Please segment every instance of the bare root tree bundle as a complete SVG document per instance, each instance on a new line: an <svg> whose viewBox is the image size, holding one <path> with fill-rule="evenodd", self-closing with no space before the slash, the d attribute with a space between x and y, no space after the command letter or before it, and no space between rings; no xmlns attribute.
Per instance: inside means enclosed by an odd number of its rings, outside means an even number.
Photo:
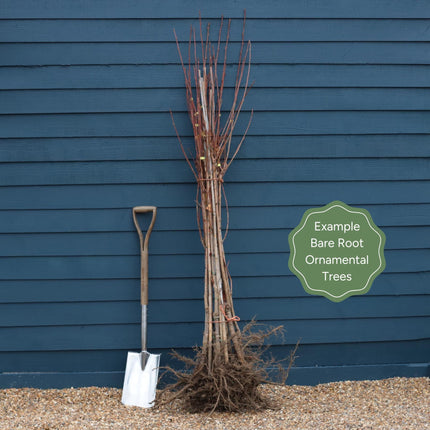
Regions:
<svg viewBox="0 0 430 430"><path fill-rule="evenodd" d="M268 379L264 367L261 353L251 347L249 340L259 341L279 331L279 328L243 338L233 304L232 285L224 250L224 241L228 226L223 232L222 223L223 203L228 217L228 207L224 190L224 177L241 146L251 123L252 111L247 126L238 142L233 145L233 133L250 86L251 43L244 40L245 19L244 19L233 93L228 111L222 106L227 69L227 57L230 33L230 19L223 32L224 22L221 18L217 42L211 43L209 24L203 32L201 18L198 37L192 27L188 47L188 62L184 61L176 33L175 37L185 79L186 99L194 136L194 152L192 156L187 154L172 117L173 123L184 154L197 182L197 217L201 240L205 253L205 267L204 290L205 324L202 346L194 360L181 358L194 369L187 373L174 372L177 378L175 397L182 396L190 410L225 410L234 411L267 407L267 402L259 395L258 386Z"/></svg>
<svg viewBox="0 0 430 430"><path fill-rule="evenodd" d="M203 353L210 368L214 360L227 363L233 359L243 361L244 355L240 340L240 330L234 313L231 282L224 251L224 236L222 230L222 203L225 196L223 186L224 176L236 155L243 141L244 136L232 151L233 132L248 91L251 53L251 43L245 44L243 31L239 55L233 99L227 118L223 119L222 103L227 65L227 56L230 28L230 20L228 24L225 43L221 42L223 23L222 18L216 47L210 42L209 24L204 36L200 19L200 40L198 44L193 28L191 34L188 53L189 60L186 66L175 34L185 79L187 106L194 134L195 150L193 164L181 143L181 147L197 181L198 192L197 201L197 216L202 243L205 251L205 328L203 340ZM222 71L217 70L222 55ZM229 351L230 341L233 345L233 351Z"/></svg>

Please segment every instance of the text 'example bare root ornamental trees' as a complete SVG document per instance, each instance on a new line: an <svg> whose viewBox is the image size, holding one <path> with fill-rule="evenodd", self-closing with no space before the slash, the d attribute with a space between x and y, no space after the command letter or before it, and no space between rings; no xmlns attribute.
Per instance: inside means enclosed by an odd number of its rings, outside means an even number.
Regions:
<svg viewBox="0 0 430 430"><path fill-rule="evenodd" d="M250 86L251 43L244 41L245 18L243 22L242 36L236 65L234 86L227 111L223 104L227 71L232 70L227 64L231 20L225 26L221 17L217 41L211 44L209 26L203 31L201 18L198 37L192 27L187 52L188 62L184 58L176 32L175 37L185 79L186 99L194 137L193 155L188 155L172 117L174 126L184 154L197 182L197 217L201 239L205 253L204 302L205 314L205 324L202 346L194 360L181 359L193 368L191 372L174 372L177 378L175 397L181 397L189 409L195 411L260 409L269 405L260 394L257 386L268 380L265 363L260 354L251 346L263 336L261 331L253 334L241 332L233 307L232 285L223 245L226 233L222 227L222 206L227 204L223 183L225 175L240 148L251 123L252 111L241 138L234 142L233 133Z"/></svg>

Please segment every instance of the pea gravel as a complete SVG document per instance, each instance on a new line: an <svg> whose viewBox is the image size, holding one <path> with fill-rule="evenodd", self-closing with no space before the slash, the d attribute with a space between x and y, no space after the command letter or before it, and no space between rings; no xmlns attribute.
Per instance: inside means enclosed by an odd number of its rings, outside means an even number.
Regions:
<svg viewBox="0 0 430 430"><path fill-rule="evenodd" d="M270 396L279 400L281 405L280 409L254 413L241 413L231 414L215 413L209 416L204 414L190 414L180 411L180 403L147 410L134 407L125 407L120 403L121 393L120 389L90 387L86 388L56 390L52 389L42 390L26 388L0 390L0 429L25 429L64 430L105 429L126 430L149 429L153 430L164 429L256 430L261 429L314 429L318 430L331 429L353 430L358 429L416 429L421 430L430 429L430 378L396 378L374 381L350 381L322 384L314 387L304 386L265 386L261 388Z"/></svg>

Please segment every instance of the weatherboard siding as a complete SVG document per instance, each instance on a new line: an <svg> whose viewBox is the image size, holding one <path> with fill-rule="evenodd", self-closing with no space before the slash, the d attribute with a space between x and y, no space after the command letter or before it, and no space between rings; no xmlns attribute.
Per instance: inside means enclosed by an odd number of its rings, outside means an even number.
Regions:
<svg viewBox="0 0 430 430"><path fill-rule="evenodd" d="M247 35L253 42L251 78L254 82L236 131L239 138L253 109L253 122L243 147L226 177L226 190L230 206L230 230L225 245L233 279L236 312L244 322L254 317L271 325L284 324L286 340L273 339L272 353L282 359L300 339L299 356L289 382L311 384L335 380L429 375L430 335L430 5L425 2L374 0L289 1L287 5L277 1L209 2L196 0L156 2L102 0L91 2L5 0L0 7L0 356L0 386L60 387L86 385L121 386L127 351L139 349L139 244L131 216L133 205L156 205L160 209L150 244L150 297L148 349L163 353L163 363L170 363L170 348L186 353L202 339L203 319L202 293L203 255L195 219L195 184L178 144L168 110L172 110L187 149L193 144L186 109L183 78L173 36L173 27L185 48L190 24L196 24L199 11L215 28L221 15L233 18L229 73L233 73L244 5L247 10ZM334 199L367 209L386 236L386 268L366 295L336 303L306 293L288 268L288 235L308 208L327 204ZM226 98L231 94L232 78L227 78Z"/></svg>

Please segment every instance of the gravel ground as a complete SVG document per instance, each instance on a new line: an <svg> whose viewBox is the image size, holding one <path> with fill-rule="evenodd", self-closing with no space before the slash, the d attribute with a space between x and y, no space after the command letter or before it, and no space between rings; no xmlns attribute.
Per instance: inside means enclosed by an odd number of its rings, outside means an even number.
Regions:
<svg viewBox="0 0 430 430"><path fill-rule="evenodd" d="M121 390L117 389L91 387L87 388L55 390L41 390L25 388L0 390L0 429L46 429L71 430L98 429L132 430L145 429L210 429L237 430L276 429L314 429L318 430L333 429L351 430L356 429L430 429L430 378L393 378L379 381L339 382L319 385L314 387L305 386L261 387L267 394L280 400L281 408L257 413L235 414L214 413L210 416L201 414L190 414L182 412L178 403L168 406L146 410L134 407L125 407L120 402Z"/></svg>

